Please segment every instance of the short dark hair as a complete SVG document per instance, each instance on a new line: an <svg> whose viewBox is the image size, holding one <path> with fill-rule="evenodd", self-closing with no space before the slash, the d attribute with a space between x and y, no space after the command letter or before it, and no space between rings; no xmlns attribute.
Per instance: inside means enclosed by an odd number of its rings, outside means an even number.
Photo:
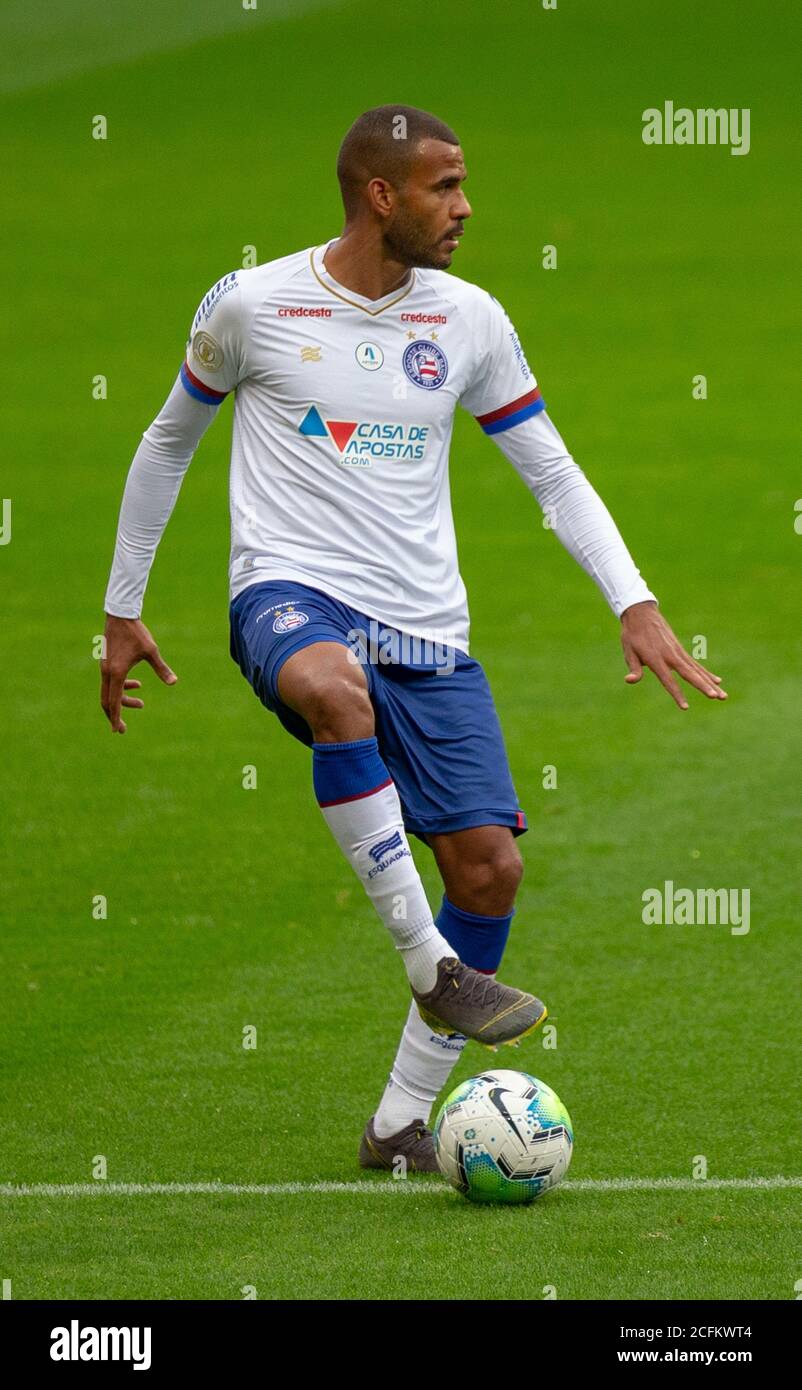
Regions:
<svg viewBox="0 0 802 1390"><path fill-rule="evenodd" d="M459 139L452 129L434 115L410 106L389 104L367 110L352 124L341 144L337 161L337 170L346 216L351 216L357 209L360 189L373 177L383 177L398 187L404 182L420 141L427 139L440 140L452 145L460 145Z"/></svg>

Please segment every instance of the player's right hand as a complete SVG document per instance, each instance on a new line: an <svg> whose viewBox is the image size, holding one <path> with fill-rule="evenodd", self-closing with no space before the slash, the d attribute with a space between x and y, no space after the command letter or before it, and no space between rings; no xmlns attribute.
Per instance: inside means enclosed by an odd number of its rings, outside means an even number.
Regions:
<svg viewBox="0 0 802 1390"><path fill-rule="evenodd" d="M124 691L141 688L140 680L127 678L131 668L140 661L146 660L165 684L172 685L179 679L161 657L157 644L141 620L106 615L105 634L105 655L101 662L101 705L111 725L112 732L126 733L126 725L121 716L121 707L142 708L144 703L141 699L124 694Z"/></svg>

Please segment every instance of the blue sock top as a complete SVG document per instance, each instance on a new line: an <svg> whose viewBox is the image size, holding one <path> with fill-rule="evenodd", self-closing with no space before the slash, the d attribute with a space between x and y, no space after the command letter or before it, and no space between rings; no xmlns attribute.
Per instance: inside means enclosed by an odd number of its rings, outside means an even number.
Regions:
<svg viewBox="0 0 802 1390"><path fill-rule="evenodd" d="M514 908L508 915L491 917L472 913L457 907L444 895L440 911L436 920L437 927L443 937L447 940L463 963L474 969L489 973L495 973L501 961L509 934Z"/></svg>
<svg viewBox="0 0 802 1390"><path fill-rule="evenodd" d="M366 739L340 743L313 743L313 782L318 803L323 807L341 803L367 796L391 784L392 780L379 752L377 738L373 736Z"/></svg>

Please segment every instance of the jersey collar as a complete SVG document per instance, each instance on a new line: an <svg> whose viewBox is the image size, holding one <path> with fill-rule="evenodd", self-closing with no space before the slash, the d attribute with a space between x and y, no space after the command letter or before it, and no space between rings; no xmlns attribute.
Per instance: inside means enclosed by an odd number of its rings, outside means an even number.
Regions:
<svg viewBox="0 0 802 1390"><path fill-rule="evenodd" d="M313 275L326 290L340 300L375 317L402 300L410 293L415 283L415 272L412 268L408 281L405 284L379 299L370 299L344 287L329 274L322 259L327 251L340 238L335 238L330 241L313 249L310 254L310 263Z"/></svg>

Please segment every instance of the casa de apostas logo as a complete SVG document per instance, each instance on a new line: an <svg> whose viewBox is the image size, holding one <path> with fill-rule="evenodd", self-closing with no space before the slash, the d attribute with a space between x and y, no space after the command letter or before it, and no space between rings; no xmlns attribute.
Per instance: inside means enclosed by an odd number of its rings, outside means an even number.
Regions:
<svg viewBox="0 0 802 1390"><path fill-rule="evenodd" d="M328 443L336 452L339 462L345 466L370 467L375 459L385 459L413 461L422 459L425 455L429 426L399 422L336 420L323 417L316 406L312 404L299 424L299 432L306 437Z"/></svg>

